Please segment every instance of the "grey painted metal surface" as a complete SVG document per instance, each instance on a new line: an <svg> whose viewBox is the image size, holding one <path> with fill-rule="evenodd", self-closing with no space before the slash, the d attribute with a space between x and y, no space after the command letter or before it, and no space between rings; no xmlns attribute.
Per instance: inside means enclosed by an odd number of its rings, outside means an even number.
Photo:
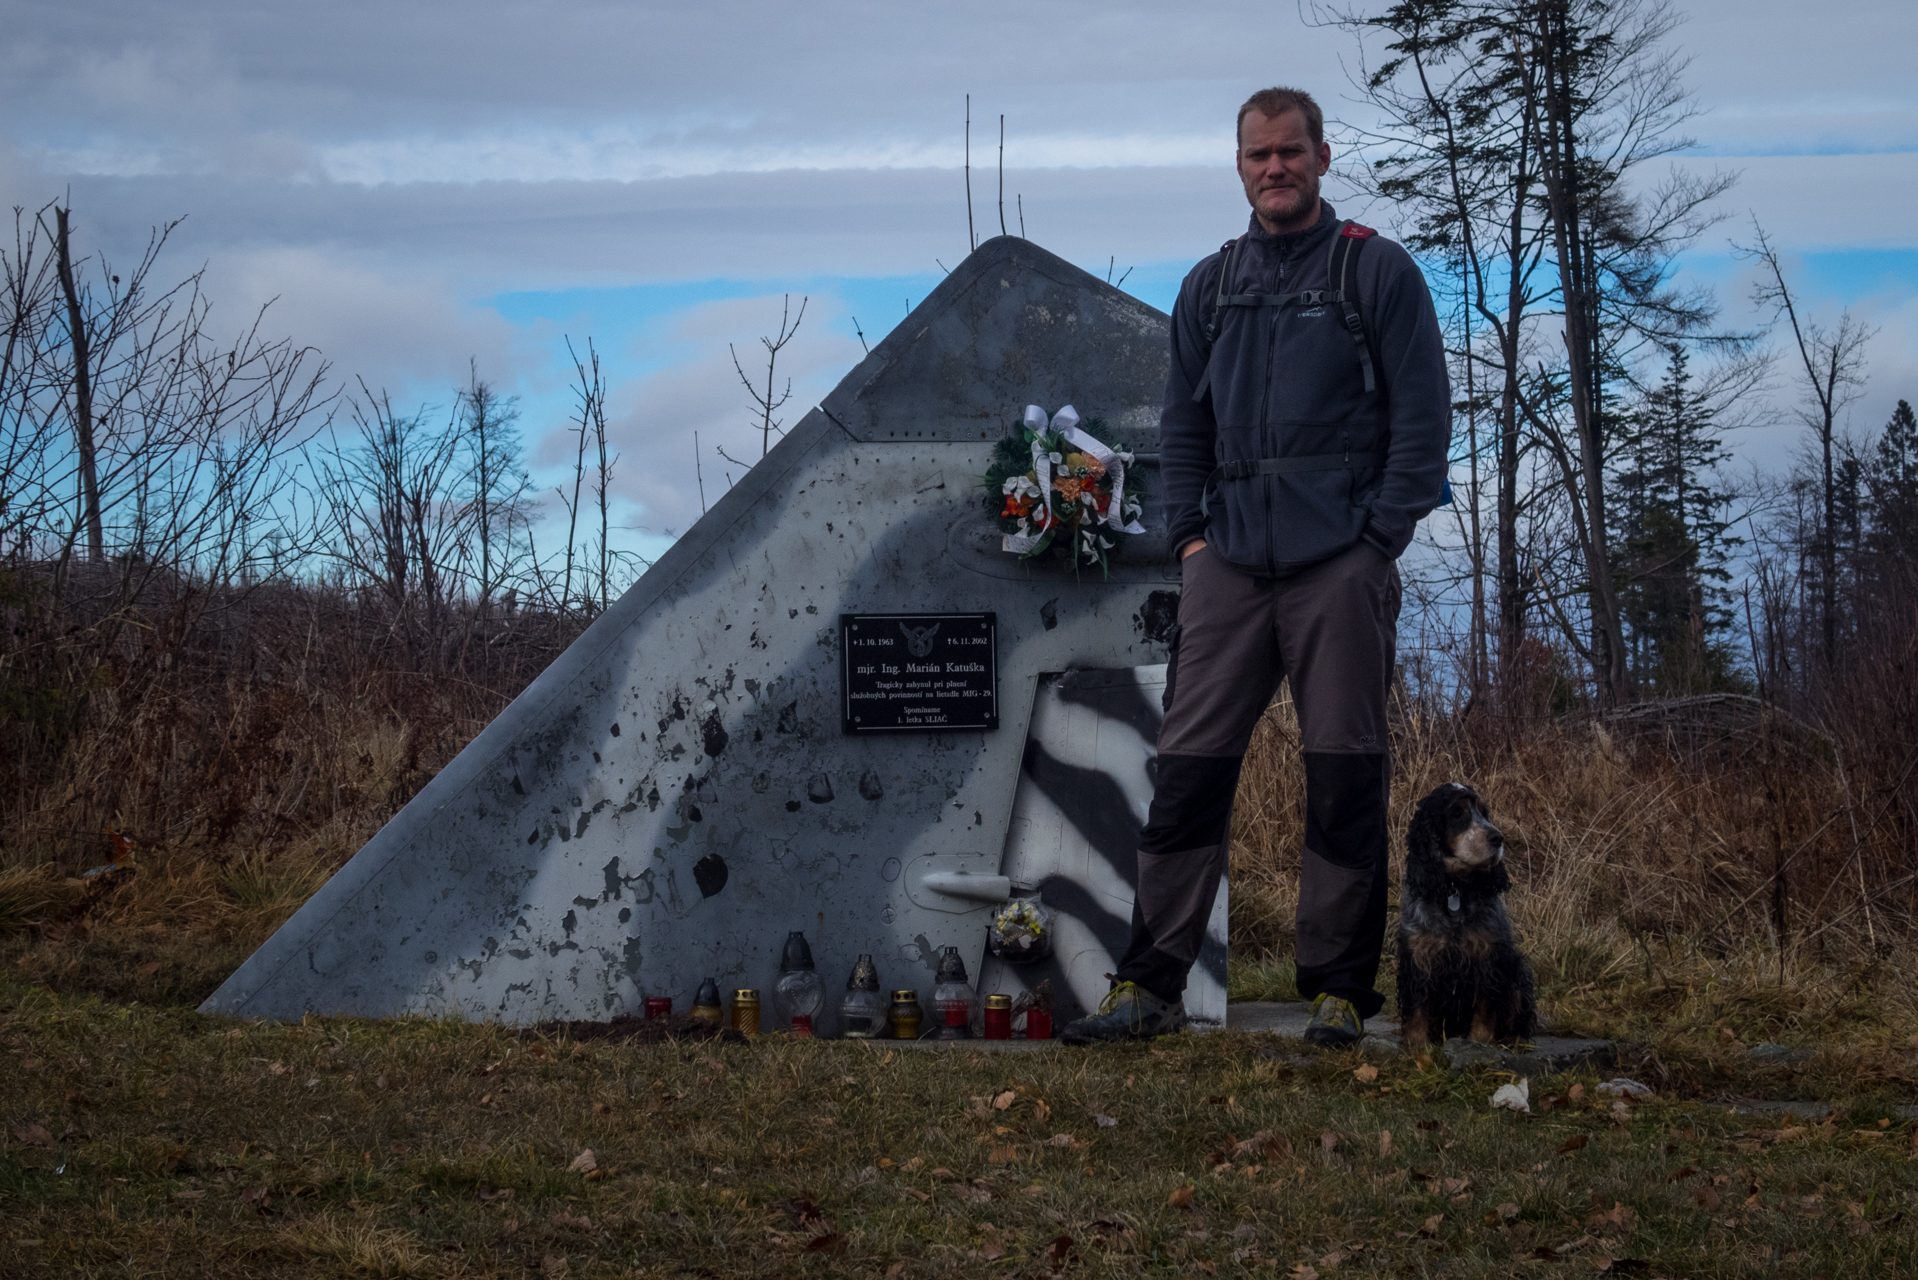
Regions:
<svg viewBox="0 0 1918 1280"><path fill-rule="evenodd" d="M925 890L925 870L994 876L1000 869L1041 673L1162 664L1175 600L1166 567L1154 469L1147 467L1147 528L1108 580L1064 567L1027 568L996 551L978 485L995 439L1029 402L1103 417L1120 443L1151 454L1166 361L1166 317L1026 241L1002 237L982 245L636 584L206 1001L205 1009L247 1016L450 1014L518 1023L639 1011L644 995L671 995L683 1010L703 977L761 989L768 1011L779 951L789 929L805 930L833 1000L859 952L874 953L884 985L930 988L939 948L958 944L977 977L990 904ZM990 610L999 615L1000 730L847 738L839 728L838 614Z"/></svg>
<svg viewBox="0 0 1918 1280"><path fill-rule="evenodd" d="M1051 955L1042 961L1013 964L988 955L982 966L980 990L1013 994L1049 982L1059 1018L1069 1019L1098 1005L1129 939L1136 875L1135 852L1151 799L1166 668L1161 664L1116 670L1083 669L1041 674L1007 836L1002 874L1016 885L1034 887L1044 905L1058 912ZM1186 1011L1195 1028L1218 1029L1226 1022L1227 886L1222 884L1185 996Z"/></svg>

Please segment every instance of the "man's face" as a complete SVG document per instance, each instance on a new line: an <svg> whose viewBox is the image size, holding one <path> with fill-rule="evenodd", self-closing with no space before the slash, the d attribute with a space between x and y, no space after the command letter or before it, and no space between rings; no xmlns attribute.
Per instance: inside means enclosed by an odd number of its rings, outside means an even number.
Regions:
<svg viewBox="0 0 1918 1280"><path fill-rule="evenodd" d="M1331 152L1328 144L1313 145L1303 113L1294 109L1271 118L1255 110L1247 112L1241 124L1236 166L1249 200L1262 226L1270 233L1284 234L1306 229L1317 219L1320 178L1329 170Z"/></svg>

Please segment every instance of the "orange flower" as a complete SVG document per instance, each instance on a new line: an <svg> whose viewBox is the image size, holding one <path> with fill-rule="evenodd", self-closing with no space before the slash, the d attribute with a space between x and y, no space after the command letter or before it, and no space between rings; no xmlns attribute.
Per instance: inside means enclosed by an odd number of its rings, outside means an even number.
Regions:
<svg viewBox="0 0 1918 1280"><path fill-rule="evenodd" d="M1015 518L1023 517L1032 509L1033 499L1013 495L1007 497L1002 513L1002 517Z"/></svg>
<svg viewBox="0 0 1918 1280"><path fill-rule="evenodd" d="M1067 477L1062 477L1054 481L1053 487L1068 501L1076 500L1084 485L1083 480Z"/></svg>

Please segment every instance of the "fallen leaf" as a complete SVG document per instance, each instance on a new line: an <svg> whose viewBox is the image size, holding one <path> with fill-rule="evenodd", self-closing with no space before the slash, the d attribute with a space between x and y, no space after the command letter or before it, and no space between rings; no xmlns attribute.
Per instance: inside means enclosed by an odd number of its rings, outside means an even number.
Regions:
<svg viewBox="0 0 1918 1280"><path fill-rule="evenodd" d="M492 1202L512 1199L515 1194L514 1188L500 1188L496 1189L482 1184L478 1189L478 1197L483 1202Z"/></svg>
<svg viewBox="0 0 1918 1280"><path fill-rule="evenodd" d="M992 1098L991 1105L993 1109L1001 1111L1008 1110L1016 1099L1016 1091L1010 1089L1000 1093Z"/></svg>
<svg viewBox="0 0 1918 1280"><path fill-rule="evenodd" d="M1183 1185L1174 1189L1168 1198L1167 1203L1172 1207L1182 1209L1188 1208L1192 1201L1195 1193L1194 1187L1190 1185Z"/></svg>
<svg viewBox="0 0 1918 1280"><path fill-rule="evenodd" d="M901 1166L902 1172L907 1173L913 1173L924 1167L925 1159L921 1156L914 1156Z"/></svg>
<svg viewBox="0 0 1918 1280"><path fill-rule="evenodd" d="M990 1202L993 1198L992 1193L983 1187L961 1185L954 1188L954 1194L967 1203L982 1204Z"/></svg>
<svg viewBox="0 0 1918 1280"><path fill-rule="evenodd" d="M1053 1239L1048 1250L1049 1268L1054 1275L1063 1271L1073 1251L1074 1242L1070 1236L1062 1234Z"/></svg>
<svg viewBox="0 0 1918 1280"><path fill-rule="evenodd" d="M1558 1150L1561 1154L1571 1153L1585 1148L1589 1144L1589 1139L1586 1135L1580 1134L1571 1137L1559 1145Z"/></svg>
<svg viewBox="0 0 1918 1280"><path fill-rule="evenodd" d="M991 1148L988 1156L989 1162L999 1164L1011 1163L1017 1159L1018 1151L1016 1147L1011 1145L998 1145Z"/></svg>
<svg viewBox="0 0 1918 1280"><path fill-rule="evenodd" d="M1440 1179L1439 1184L1442 1194L1449 1196L1456 1196L1465 1192L1471 1185L1471 1178L1452 1178L1448 1177Z"/></svg>
<svg viewBox="0 0 1918 1280"><path fill-rule="evenodd" d="M1043 1099L1034 1099L1034 1112L1036 1120L1042 1123L1050 1119L1051 1109Z"/></svg>
<svg viewBox="0 0 1918 1280"><path fill-rule="evenodd" d="M1291 1155L1291 1144L1284 1134L1262 1129L1249 1138L1235 1143L1232 1149L1233 1157L1244 1157L1260 1155L1276 1158L1285 1158Z"/></svg>
<svg viewBox="0 0 1918 1280"><path fill-rule="evenodd" d="M1666 1182L1675 1182L1699 1173L1698 1167L1687 1165L1669 1173L1666 1177Z"/></svg>
<svg viewBox="0 0 1918 1280"><path fill-rule="evenodd" d="M1586 1090L1583 1084L1575 1083L1566 1091L1566 1097L1570 1102L1578 1103L1584 1098Z"/></svg>
<svg viewBox="0 0 1918 1280"><path fill-rule="evenodd" d="M593 1172L598 1166L596 1156L592 1149L588 1148L583 1150L570 1162L567 1172L585 1174Z"/></svg>
<svg viewBox="0 0 1918 1280"><path fill-rule="evenodd" d="M555 1226L566 1228L575 1228L581 1230L592 1230L591 1220L583 1216L572 1216L562 1211L554 1215L552 1221Z"/></svg>
<svg viewBox="0 0 1918 1280"><path fill-rule="evenodd" d="M1106 1128L1116 1127L1119 1123L1117 1119L1108 1115L1098 1113L1094 1113L1092 1118L1099 1127Z"/></svg>
<svg viewBox="0 0 1918 1280"><path fill-rule="evenodd" d="M890 1169L895 1167L895 1162L889 1158L885 1157L880 1157L875 1163L875 1167L881 1169Z"/></svg>
<svg viewBox="0 0 1918 1280"><path fill-rule="evenodd" d="M569 1271L569 1264L563 1256L547 1255L541 1260L540 1269L543 1273L552 1276L563 1276Z"/></svg>
<svg viewBox="0 0 1918 1280"><path fill-rule="evenodd" d="M190 1201L203 1200L207 1194L204 1190L196 1189L186 1189L174 1193L173 1198L177 1200Z"/></svg>
<svg viewBox="0 0 1918 1280"><path fill-rule="evenodd" d="M1056 1134L1046 1141L1044 1145L1069 1149L1079 1145L1079 1141L1073 1134L1061 1132Z"/></svg>
<svg viewBox="0 0 1918 1280"><path fill-rule="evenodd" d="M271 1204L270 1195L270 1189L266 1187L260 1187L243 1191L239 1198L242 1205L250 1205L263 1213L267 1211Z"/></svg>
<svg viewBox="0 0 1918 1280"><path fill-rule="evenodd" d="M1520 1215L1521 1210L1517 1204L1508 1202L1497 1206L1495 1211L1500 1220L1511 1221L1517 1219Z"/></svg>
<svg viewBox="0 0 1918 1280"><path fill-rule="evenodd" d="M1354 1069L1353 1076L1361 1082L1369 1083L1377 1080L1379 1076L1379 1069L1371 1063L1365 1063Z"/></svg>
<svg viewBox="0 0 1918 1280"><path fill-rule="evenodd" d="M42 1125L35 1122L14 1128L14 1138L24 1146L50 1150L53 1146L52 1134Z"/></svg>
<svg viewBox="0 0 1918 1280"><path fill-rule="evenodd" d="M1320 1136L1320 1145L1325 1153L1330 1154L1337 1148L1339 1141L1338 1135L1330 1131L1323 1131Z"/></svg>
<svg viewBox="0 0 1918 1280"><path fill-rule="evenodd" d="M145 976L152 976L158 973L161 967L161 962L155 961L138 967L137 972Z"/></svg>
<svg viewBox="0 0 1918 1280"><path fill-rule="evenodd" d="M813 1238L804 1246L803 1253L823 1253L836 1257L844 1254L848 1247L847 1237L843 1233L831 1232Z"/></svg>
<svg viewBox="0 0 1918 1280"><path fill-rule="evenodd" d="M611 1105L601 1102L597 1102L593 1104L592 1110L594 1114L603 1116L612 1114L614 1109Z"/></svg>
<svg viewBox="0 0 1918 1280"><path fill-rule="evenodd" d="M1417 1234L1428 1237L1435 1237L1438 1233L1443 1220L1443 1214L1435 1214L1425 1220L1421 1225Z"/></svg>
<svg viewBox="0 0 1918 1280"><path fill-rule="evenodd" d="M1319 1280L1320 1273L1310 1264L1303 1261L1294 1265L1288 1274L1292 1280Z"/></svg>
<svg viewBox="0 0 1918 1280"><path fill-rule="evenodd" d="M904 1261L897 1261L890 1266L884 1274L882 1280L899 1280L905 1273L906 1265Z"/></svg>
<svg viewBox="0 0 1918 1280"><path fill-rule="evenodd" d="M922 1203L929 1202L932 1198L930 1194L911 1188L904 1188L905 1192Z"/></svg>
<svg viewBox="0 0 1918 1280"><path fill-rule="evenodd" d="M1379 1145L1379 1154L1381 1158L1390 1158L1393 1154L1393 1138L1390 1130L1384 1130L1380 1132Z"/></svg>
<svg viewBox="0 0 1918 1280"><path fill-rule="evenodd" d="M290 1069L283 1063L276 1061L268 1064L267 1068L270 1073L277 1076L286 1074Z"/></svg>

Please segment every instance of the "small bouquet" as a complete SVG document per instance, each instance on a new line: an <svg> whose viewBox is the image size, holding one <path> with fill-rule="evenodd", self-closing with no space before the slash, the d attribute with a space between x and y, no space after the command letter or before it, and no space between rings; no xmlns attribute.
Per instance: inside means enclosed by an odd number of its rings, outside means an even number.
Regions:
<svg viewBox="0 0 1918 1280"><path fill-rule="evenodd" d="M999 441L984 480L986 509L1001 527L1003 550L1029 560L1064 548L1076 567L1098 565L1104 572L1109 566L1109 555L1121 547L1124 537L1147 532L1139 522L1141 484L1127 475L1134 455L1112 449L1091 432L1102 424L1092 418L1083 424L1070 404L1048 419L1042 407L1028 405L1022 422Z"/></svg>
<svg viewBox="0 0 1918 1280"><path fill-rule="evenodd" d="M1010 963L1026 963L1042 959L1052 954L1052 932L1053 912L1035 899L1014 898L995 914L988 930L988 949L993 956Z"/></svg>

